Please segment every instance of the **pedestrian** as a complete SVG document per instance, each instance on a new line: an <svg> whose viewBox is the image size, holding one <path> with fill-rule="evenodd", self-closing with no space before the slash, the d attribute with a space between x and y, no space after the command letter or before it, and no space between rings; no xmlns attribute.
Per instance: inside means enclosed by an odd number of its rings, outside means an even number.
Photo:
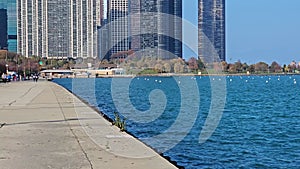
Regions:
<svg viewBox="0 0 300 169"><path fill-rule="evenodd" d="M5 76L7 75L3 73L2 76L2 80L5 84L7 80L6 78L8 78Z"/></svg>
<svg viewBox="0 0 300 169"><path fill-rule="evenodd" d="M36 79L35 73L33 76L32 74L32 78L34 82L36 82L35 78Z"/></svg>
<svg viewBox="0 0 300 169"><path fill-rule="evenodd" d="M11 74L8 74L7 77L7 82L11 82L12 77Z"/></svg>
<svg viewBox="0 0 300 169"><path fill-rule="evenodd" d="M37 82L39 78L39 75L37 74L35 75L36 77L35 81Z"/></svg>
<svg viewBox="0 0 300 169"><path fill-rule="evenodd" d="M38 75L36 74L34 74L33 77L34 82L37 82L38 80Z"/></svg>

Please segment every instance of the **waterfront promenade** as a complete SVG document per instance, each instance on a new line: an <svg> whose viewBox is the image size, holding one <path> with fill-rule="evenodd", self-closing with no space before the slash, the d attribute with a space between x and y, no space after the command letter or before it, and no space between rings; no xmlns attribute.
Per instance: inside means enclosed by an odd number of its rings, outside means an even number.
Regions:
<svg viewBox="0 0 300 169"><path fill-rule="evenodd" d="M37 83L31 82L14 82L7 84L0 84L0 168L3 169L42 169L46 168L67 169L138 169L158 169L177 168L136 139L126 133L122 133L108 122L95 111L63 88L51 82L43 81Z"/></svg>

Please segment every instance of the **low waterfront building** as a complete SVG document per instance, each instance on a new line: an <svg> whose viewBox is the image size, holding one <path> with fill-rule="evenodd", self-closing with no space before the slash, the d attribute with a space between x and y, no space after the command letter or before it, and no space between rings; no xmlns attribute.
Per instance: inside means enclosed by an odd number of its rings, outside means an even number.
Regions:
<svg viewBox="0 0 300 169"><path fill-rule="evenodd" d="M56 78L73 78L74 76L74 72L71 70L61 70L53 69L51 70L44 70L40 72L41 74L39 75L43 78L49 79Z"/></svg>

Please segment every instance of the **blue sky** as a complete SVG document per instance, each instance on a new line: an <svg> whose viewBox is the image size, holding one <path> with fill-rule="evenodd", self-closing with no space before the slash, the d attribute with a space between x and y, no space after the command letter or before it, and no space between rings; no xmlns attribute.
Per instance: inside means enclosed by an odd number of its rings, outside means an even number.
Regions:
<svg viewBox="0 0 300 169"><path fill-rule="evenodd" d="M227 0L226 5L226 36L227 50L226 54L228 62L234 62L238 60L252 64L261 61L266 62L270 64L272 61L276 61L282 64L287 64L294 60L300 62L300 0ZM197 25L197 4L198 0L184 0L184 18ZM185 50L185 58L187 58L194 54Z"/></svg>

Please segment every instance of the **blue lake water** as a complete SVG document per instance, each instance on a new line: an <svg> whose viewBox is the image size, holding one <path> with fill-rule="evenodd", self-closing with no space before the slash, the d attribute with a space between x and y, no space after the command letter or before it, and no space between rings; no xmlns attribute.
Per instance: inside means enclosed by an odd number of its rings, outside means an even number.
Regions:
<svg viewBox="0 0 300 169"><path fill-rule="evenodd" d="M173 139L178 139L178 135L183 134L183 139L175 141L176 145L163 153L182 166L189 168L300 168L300 76L289 76L247 76L207 77L180 77L176 79L163 77L137 77L131 80L128 92L122 93L123 89L117 89L118 92L113 94L112 79L107 78L91 79L54 79L55 82L70 90L91 104L95 106L113 120L114 118L113 112L117 111L116 104L120 103L112 98L115 96L128 95L130 102L125 104L132 106L141 112L149 110L152 102L149 96L155 91L162 91L164 94L162 100L166 100L164 110L153 120L146 123L127 120L127 130L135 136L158 151L163 150ZM212 96L212 81L225 81L226 97L222 98L226 101L222 113L222 117L218 126L210 138L204 143L199 144L199 136L213 101ZM182 132L177 130L174 133L174 138L171 136L166 140L154 141L149 138L159 135L167 131L169 127L177 120L183 106L187 112L193 110L193 108L182 104L184 99L192 104L199 96L199 111L190 113L197 113L196 117L191 120L182 121L182 126L189 124L193 127L186 132L184 127ZM197 89L187 86L181 89L180 82L190 81L192 79L197 85ZM193 90L198 96L193 95L183 98L182 90ZM117 82L122 88L122 80L127 81L129 80L120 78ZM151 112L142 116L146 118L151 118Z"/></svg>

